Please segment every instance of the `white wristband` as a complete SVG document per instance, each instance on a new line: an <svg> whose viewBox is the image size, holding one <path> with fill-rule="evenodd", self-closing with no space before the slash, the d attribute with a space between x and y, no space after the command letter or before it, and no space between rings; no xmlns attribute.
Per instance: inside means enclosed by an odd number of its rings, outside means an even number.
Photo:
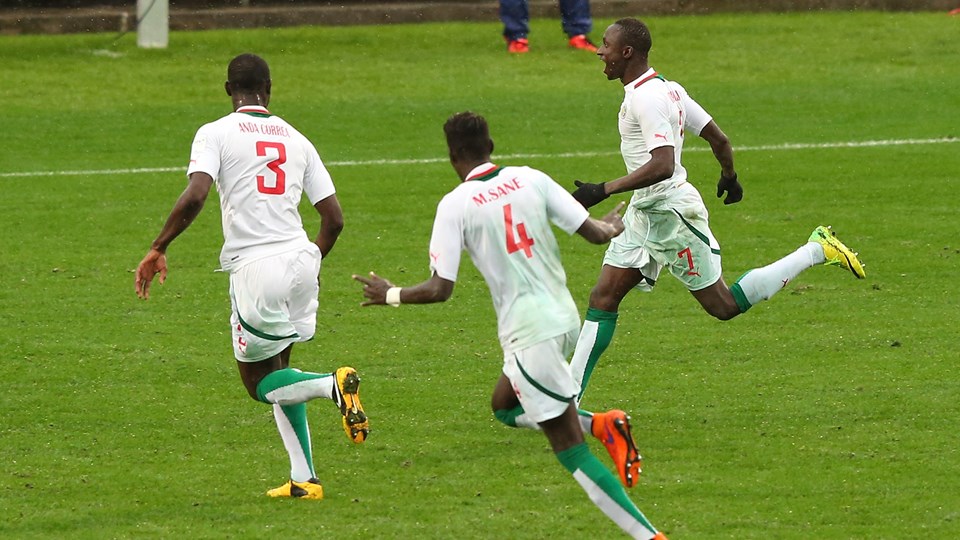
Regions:
<svg viewBox="0 0 960 540"><path fill-rule="evenodd" d="M401 287L390 287L386 292L386 304L394 307L398 307L401 303L400 297Z"/></svg>

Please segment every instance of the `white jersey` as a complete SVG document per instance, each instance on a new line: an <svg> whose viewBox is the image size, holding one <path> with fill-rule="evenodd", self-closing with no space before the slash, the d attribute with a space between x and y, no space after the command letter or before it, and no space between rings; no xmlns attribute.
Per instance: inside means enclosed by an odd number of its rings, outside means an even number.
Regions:
<svg viewBox="0 0 960 540"><path fill-rule="evenodd" d="M229 272L252 260L298 248L310 242L303 228L298 206L304 192L312 205L335 193L334 185L315 148L309 140L281 118L270 114L264 107L242 107L235 112L201 127L195 135L187 175L201 171L213 177L220 199L224 242L220 257L221 268Z"/></svg>
<svg viewBox="0 0 960 540"><path fill-rule="evenodd" d="M621 151L628 173L632 172L647 163L651 158L651 151L659 147L670 146L674 148L675 167L673 176L651 186L635 190L631 202L632 207L647 208L663 198L673 189L687 181L687 173L681 162L681 158L685 129L698 135L711 119L708 113L690 97L680 84L665 80L651 68L641 76L625 85L625 96L620 110L618 126L621 137Z"/></svg>
<svg viewBox="0 0 960 540"><path fill-rule="evenodd" d="M438 206L430 244L430 267L440 278L456 282L462 250L466 250L489 286L497 316L499 340L505 351L518 350L579 328L579 314L566 285L566 280L551 222L568 234L575 233L590 215L570 194L544 173L527 167L500 167L487 163L474 169L464 182L443 198Z"/></svg>

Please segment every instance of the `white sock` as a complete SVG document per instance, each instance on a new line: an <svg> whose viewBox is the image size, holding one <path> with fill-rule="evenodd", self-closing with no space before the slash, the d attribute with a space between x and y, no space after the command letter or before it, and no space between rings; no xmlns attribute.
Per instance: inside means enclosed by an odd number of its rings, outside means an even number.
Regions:
<svg viewBox="0 0 960 540"><path fill-rule="evenodd" d="M591 414L588 415L583 412L578 412L578 419L580 423L581 428L584 434L589 436L592 435L592 429L593 415Z"/></svg>
<svg viewBox="0 0 960 540"><path fill-rule="evenodd" d="M804 270L825 261L823 249L819 243L809 242L792 253L766 266L749 271L736 282L751 305L767 300L784 287Z"/></svg>
<svg viewBox="0 0 960 540"><path fill-rule="evenodd" d="M295 430L280 405L274 404L273 411L275 420L282 439L290 458L291 468L290 478L297 482L305 482L315 476L312 464L307 455ZM304 426L306 430L305 437L306 452L312 452L308 428Z"/></svg>
<svg viewBox="0 0 960 540"><path fill-rule="evenodd" d="M317 376L319 377L305 380L286 385L266 393L264 396L269 402L281 405L291 405L305 402L317 398L333 399L334 386L336 382L335 376Z"/></svg>

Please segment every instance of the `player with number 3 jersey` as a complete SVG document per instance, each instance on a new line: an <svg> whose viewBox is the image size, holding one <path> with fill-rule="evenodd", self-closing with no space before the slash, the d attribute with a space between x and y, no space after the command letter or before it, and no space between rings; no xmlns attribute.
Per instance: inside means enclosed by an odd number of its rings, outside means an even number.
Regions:
<svg viewBox="0 0 960 540"><path fill-rule="evenodd" d="M202 208L211 186L215 184L220 196L223 239L219 266L229 273L231 337L241 379L251 399L270 404L292 467L288 482L266 493L272 497L323 498L323 489L314 469L310 437L305 410L307 401L318 398L331 399L340 410L344 431L353 443L364 442L370 429L358 397L359 378L354 368L345 366L331 373L315 373L289 368L292 345L312 339L315 334L321 260L330 253L343 227L343 216L331 179L313 145L293 127L267 109L271 91L269 67L262 57L243 53L230 62L224 87L233 104L233 113L199 128L194 139L187 173L189 181L158 236L136 270L135 287L138 297L148 298L152 279L158 274L162 284L167 274L166 251L171 241L188 228ZM320 230L312 242L304 231L298 207L304 194L320 215Z"/></svg>
<svg viewBox="0 0 960 540"><path fill-rule="evenodd" d="M243 265L246 261L304 246L310 243L304 230L298 209L299 201L304 194L313 205L335 194L334 185L315 148L303 135L281 118L272 114L263 105L243 105L234 112L201 127L194 138L187 175L202 172L211 176L220 195L224 241L220 262L222 269L228 271Z"/></svg>

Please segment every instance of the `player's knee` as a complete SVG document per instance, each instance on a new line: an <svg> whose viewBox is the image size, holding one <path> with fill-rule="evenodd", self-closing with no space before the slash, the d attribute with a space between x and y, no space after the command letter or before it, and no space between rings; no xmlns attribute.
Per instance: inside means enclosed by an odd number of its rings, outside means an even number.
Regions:
<svg viewBox="0 0 960 540"><path fill-rule="evenodd" d="M611 312L617 312L621 298L618 298L611 289L599 284L591 290L589 301L589 305L593 308Z"/></svg>
<svg viewBox="0 0 960 540"><path fill-rule="evenodd" d="M244 385L249 397L255 401L261 401L258 395L257 390L257 385L255 384L252 385L246 381L244 381Z"/></svg>
<svg viewBox="0 0 960 540"><path fill-rule="evenodd" d="M509 427L517 427L516 418L522 410L519 406L512 409L499 409L494 407L493 411L494 415L500 422Z"/></svg>
<svg viewBox="0 0 960 540"><path fill-rule="evenodd" d="M708 313L720 321L725 321L730 320L740 314L739 307L734 303L731 305L727 304L723 304L711 306L705 306Z"/></svg>

